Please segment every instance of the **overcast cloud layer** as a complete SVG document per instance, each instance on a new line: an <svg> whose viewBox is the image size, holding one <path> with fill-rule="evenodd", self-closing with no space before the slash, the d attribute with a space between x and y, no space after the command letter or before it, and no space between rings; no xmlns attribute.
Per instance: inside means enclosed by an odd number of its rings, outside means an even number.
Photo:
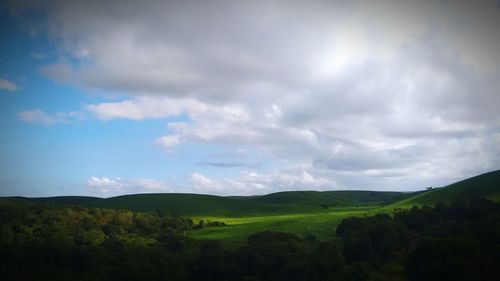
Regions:
<svg viewBox="0 0 500 281"><path fill-rule="evenodd" d="M171 153L181 146L202 143L231 148L235 154L260 155L262 161L272 166L265 171L259 171L259 165L244 162L237 156L229 162L213 157L202 164L221 168L239 166L241 171L228 178L212 178L191 169L188 186L171 188L172 184L148 180L89 178L88 185L107 194L121 193L131 186L147 188L131 189L135 192L152 190L226 194L255 194L294 189L381 189L416 190L431 184L437 185L500 168L500 9L496 1L225 1L64 1L36 4L13 2L11 9L22 20L29 11L43 11L42 25L32 25L32 31L47 34L57 48L57 60L42 67L41 73L60 83L76 86L109 99L102 103L88 104L79 109L60 109L69 112L52 117L35 108L18 114L26 121L48 124L83 115L109 122L118 119L142 120L187 115L187 121L166 123L169 130L150 141L158 144L158 153ZM3 88L15 90L7 81Z"/></svg>

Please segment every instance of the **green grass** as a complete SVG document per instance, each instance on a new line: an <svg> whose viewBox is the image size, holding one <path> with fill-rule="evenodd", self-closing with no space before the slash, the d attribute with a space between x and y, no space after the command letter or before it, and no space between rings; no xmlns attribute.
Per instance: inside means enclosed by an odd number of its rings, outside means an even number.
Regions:
<svg viewBox="0 0 500 281"><path fill-rule="evenodd" d="M229 226L218 228L209 228L192 231L187 235L196 239L218 239L227 247L232 247L240 245L245 242L246 238L253 233L265 230L286 231L302 235L310 233L316 234L319 239L327 239L333 237L337 225L346 217L372 215L379 213L393 213L395 209L404 209L427 204L434 204L438 202L450 203L456 200L468 200L478 198L486 198L491 200L500 201L500 171L495 171L464 180L439 189L409 193L375 193L356 191L307 192L283 192L250 199L256 201L277 204L289 204L296 202L315 205L333 198L324 196L333 196L337 202L350 202L355 207L325 209L285 215L269 215L227 218L219 216L220 217L200 216L195 219L224 221ZM374 205L362 205L380 203L384 204Z"/></svg>
<svg viewBox="0 0 500 281"><path fill-rule="evenodd" d="M300 235L311 234L317 235L319 239L326 239L334 236L336 226L346 217L367 215L382 211L379 202L388 202L404 195L403 193L393 192L347 191L322 192L310 191L295 191L275 193L263 196L241 197L226 197L192 194L143 194L115 197L92 202L86 206L93 207L127 209L135 211L154 211L158 209L164 209L177 214L192 217L196 224L199 220L210 221L221 221L227 223L226 227L210 227L199 230L194 230L187 233L188 236L198 240L213 239L220 240L226 248L240 245L245 242L248 236L259 231L269 230L293 232ZM320 204L325 204L329 206L347 206L323 208Z"/></svg>
<svg viewBox="0 0 500 281"><path fill-rule="evenodd" d="M238 246L244 243L249 235L257 232L266 230L285 231L295 233L299 235L314 234L320 239L326 239L334 237L336 226L346 217L367 215L379 212L380 206L362 206L358 207L329 209L321 211L292 214L284 214L237 217L223 217L201 216L193 218L196 224L201 218L205 221L220 221L224 222L228 225L224 227L213 227L190 231L186 234L192 238L201 240L210 239L220 240L225 247L233 247Z"/></svg>

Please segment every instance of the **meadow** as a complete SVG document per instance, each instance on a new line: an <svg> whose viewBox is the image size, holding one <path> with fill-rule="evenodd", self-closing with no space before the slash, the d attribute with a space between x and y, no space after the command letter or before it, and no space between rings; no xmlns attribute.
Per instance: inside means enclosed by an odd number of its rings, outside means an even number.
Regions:
<svg viewBox="0 0 500 281"><path fill-rule="evenodd" d="M335 208L291 214L268 214L251 216L231 217L209 216L204 216L192 217L195 223L200 221L209 222L213 221L224 222L227 226L217 227L206 227L202 229L188 231L186 235L197 240L205 240L212 239L219 240L223 246L230 248L240 246L245 243L247 239L251 234L267 230L289 232L296 234L303 237L311 235L321 240L326 240L335 236L335 229L342 220L346 218L355 216L359 217L372 215L378 213L386 213L391 212L391 209L383 206L357 206L359 207Z"/></svg>

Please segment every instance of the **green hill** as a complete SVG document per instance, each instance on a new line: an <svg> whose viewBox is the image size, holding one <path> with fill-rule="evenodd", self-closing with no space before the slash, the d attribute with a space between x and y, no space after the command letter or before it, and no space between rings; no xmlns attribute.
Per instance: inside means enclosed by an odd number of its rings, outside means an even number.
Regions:
<svg viewBox="0 0 500 281"><path fill-rule="evenodd" d="M377 204L384 204L404 199L412 196L412 192L402 192L380 191L369 191L347 190L341 191L327 191L322 193L329 194L335 197L352 204L363 204L361 205L370 204L368 205Z"/></svg>
<svg viewBox="0 0 500 281"><path fill-rule="evenodd" d="M232 196L226 197L209 195L172 193L156 194L138 194L121 196L103 199L95 197L73 196L48 197L44 198L8 197L0 198L1 201L13 201L35 203L67 205L81 205L87 207L122 209L150 212L159 209L163 209L175 214L189 216L243 216L267 214L295 214L321 211L325 207L355 207L371 205L386 205L392 203L391 207L430 204L441 202L447 203L457 200L468 200L476 198L486 198L500 202L500 170L473 177L435 190L408 193L396 192L362 191L290 191L274 193L260 196Z"/></svg>
<svg viewBox="0 0 500 281"><path fill-rule="evenodd" d="M244 197L225 197L210 195L165 193L167 194L139 194L114 197L91 202L85 206L90 207L124 209L148 212L162 209L178 215L195 216L238 216L250 214L258 214L284 212L289 213L305 211L309 209L304 209L297 205L284 206L255 202Z"/></svg>
<svg viewBox="0 0 500 281"><path fill-rule="evenodd" d="M102 199L97 197L81 196L67 196L45 197L37 197L31 198L25 197L21 197L15 196L17 197L1 197L0 200L7 201L14 201L28 203L40 203L44 204L65 205L77 205L84 204L98 200Z"/></svg>
<svg viewBox="0 0 500 281"><path fill-rule="evenodd" d="M313 191L286 191L284 192L279 192L251 198L251 201L269 204L278 204L276 205L289 204L287 205L293 204L315 206L320 206L321 204L325 204L329 206L344 206L349 203L341 199L335 197L323 192Z"/></svg>
<svg viewBox="0 0 500 281"><path fill-rule="evenodd" d="M326 192L310 191L288 191L259 196L233 196L225 197L212 195L167 193L163 194L138 194L121 196L93 201L84 205L88 207L123 209L148 212L163 209L175 214L191 216L234 216L281 213L288 214L322 210L322 204L331 207L347 207L363 205L373 205L393 201L397 198L402 198L405 193L393 192L351 191L330 191Z"/></svg>
<svg viewBox="0 0 500 281"><path fill-rule="evenodd" d="M500 202L500 170L497 170L466 179L441 188L436 188L432 190L421 192L407 199L395 204L397 205L431 204L433 204L440 202L447 203L460 200L470 200L482 198Z"/></svg>
<svg viewBox="0 0 500 281"><path fill-rule="evenodd" d="M500 170L481 175L458 182L445 187L427 191L422 191L410 193L398 192L358 191L290 191L274 193L261 196L236 196L228 197L194 194L139 194L122 196L92 201L83 205L90 207L125 209L136 211L153 211L157 209L164 209L176 214L191 216L242 216L264 214L289 214L322 210L321 204L330 207L349 207L369 205L384 205L396 202L393 206L431 204L439 202L451 202L457 200L468 200L476 198L485 198L500 201Z"/></svg>
<svg viewBox="0 0 500 281"><path fill-rule="evenodd" d="M250 200L270 204L294 204L316 206L325 205L329 207L340 207L364 205L381 204L396 201L408 197L411 193L393 192L363 191L326 191L322 192L314 191L289 191L285 192L281 192L255 197Z"/></svg>

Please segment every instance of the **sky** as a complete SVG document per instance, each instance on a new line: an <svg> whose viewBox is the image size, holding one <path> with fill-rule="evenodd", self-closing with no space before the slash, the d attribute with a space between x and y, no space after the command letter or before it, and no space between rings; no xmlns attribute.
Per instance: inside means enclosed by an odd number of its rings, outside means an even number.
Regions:
<svg viewBox="0 0 500 281"><path fill-rule="evenodd" d="M35 196L84 195L106 197L134 193L181 192L223 195L253 195L289 190L385 190L412 191L445 184L500 168L500 1L436 0L292 1L131 1L18 0L0 1L0 196Z"/></svg>

